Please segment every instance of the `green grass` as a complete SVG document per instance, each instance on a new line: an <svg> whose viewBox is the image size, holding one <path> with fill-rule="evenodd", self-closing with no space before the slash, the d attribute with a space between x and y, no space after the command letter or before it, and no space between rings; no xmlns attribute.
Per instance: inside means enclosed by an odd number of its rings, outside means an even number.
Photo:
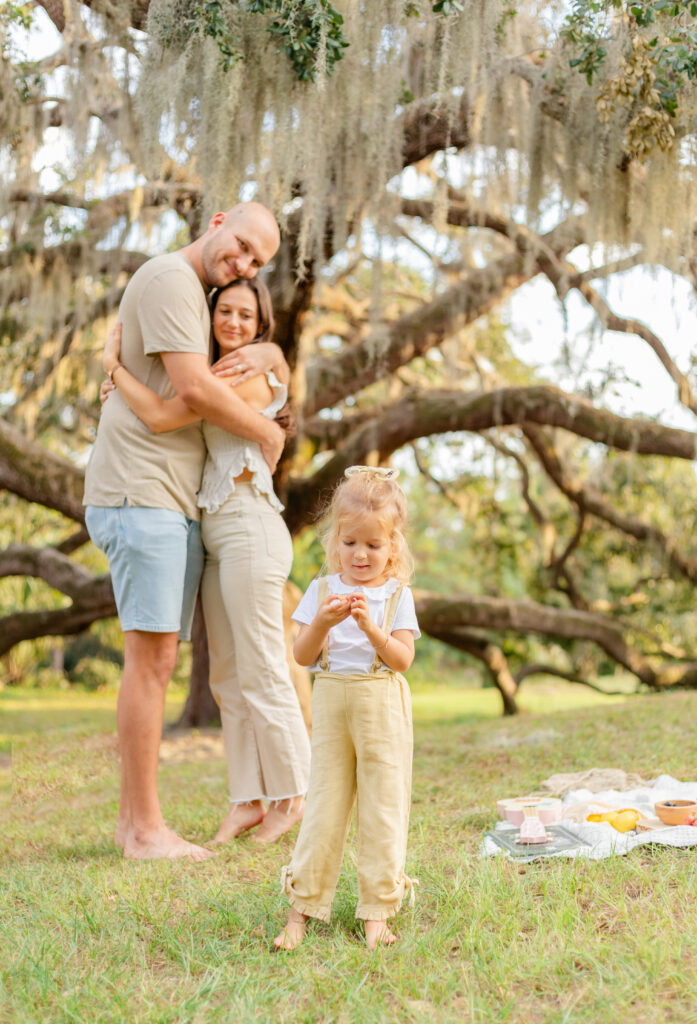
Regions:
<svg viewBox="0 0 697 1024"><path fill-rule="evenodd" d="M416 750L408 871L420 880L415 908L405 908L397 918L398 947L369 954L352 920L356 896L355 870L347 857L330 926L311 926L305 945L290 955L272 954L269 945L287 910L278 888L280 868L290 858L292 836L268 850L239 839L206 864L123 862L111 843L118 791L113 695L31 690L0 691L1 751L12 745L12 797L0 805L0 1022L38 1022L194 1022L302 1021L377 1022L525 1022L534 1023L697 1022L697 859L693 851L641 847L626 857L597 862L555 860L526 865L477 856L483 830L495 823L495 798L526 792L551 773L611 765L651 776L665 771L686 779L697 777L697 693L610 699L549 683L523 688L524 716L502 720L493 692L446 687L414 694ZM166 816L183 834L202 841L214 832L226 803L224 762L210 744L199 759L168 759L161 766L160 789ZM5 752L0 768L9 798L9 758ZM174 693L168 716L175 717L182 693Z"/></svg>

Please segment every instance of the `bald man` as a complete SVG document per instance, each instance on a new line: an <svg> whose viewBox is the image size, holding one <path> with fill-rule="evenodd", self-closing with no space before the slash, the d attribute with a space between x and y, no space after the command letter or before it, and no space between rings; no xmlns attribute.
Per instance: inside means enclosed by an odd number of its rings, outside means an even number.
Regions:
<svg viewBox="0 0 697 1024"><path fill-rule="evenodd" d="M115 838L127 858L204 860L211 854L167 828L160 809L157 787L157 770L166 689L176 662L178 639L189 639L203 557L196 497L206 453L200 422L168 433L153 434L128 408L117 389L105 403L86 475L86 523L93 542L107 554L124 640L124 670L116 709L121 760L121 798ZM279 245L279 229L271 212L259 203L241 203L226 213L215 213L204 235L176 252L151 259L136 272L126 288L118 314L123 326L121 361L140 380L165 398L178 394L202 418L237 435L257 441L272 471L281 455L285 435L279 426L245 404L209 367L210 325L207 292L236 278L252 278L273 256ZM261 371L278 361L278 347L269 343L254 346Z"/></svg>

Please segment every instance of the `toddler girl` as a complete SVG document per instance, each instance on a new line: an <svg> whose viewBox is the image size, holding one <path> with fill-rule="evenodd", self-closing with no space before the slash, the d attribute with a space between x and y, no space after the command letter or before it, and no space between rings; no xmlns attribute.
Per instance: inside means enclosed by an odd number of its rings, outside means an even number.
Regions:
<svg viewBox="0 0 697 1024"><path fill-rule="evenodd" d="M302 625L293 650L297 661L316 670L312 699L313 727L311 774L305 815L290 865L283 868L282 886L292 905L287 924L274 941L277 948L294 949L304 938L304 924L310 916L328 922L353 806L357 800L359 900L355 917L365 920L366 939L370 948L396 941L386 922L398 911L413 882L404 874L411 789L412 729L410 691L401 673L410 667L419 633L411 591L406 585L412 566L405 538L407 504L395 470L354 466L347 470L332 499L322 538L330 574L313 580L292 618Z"/></svg>

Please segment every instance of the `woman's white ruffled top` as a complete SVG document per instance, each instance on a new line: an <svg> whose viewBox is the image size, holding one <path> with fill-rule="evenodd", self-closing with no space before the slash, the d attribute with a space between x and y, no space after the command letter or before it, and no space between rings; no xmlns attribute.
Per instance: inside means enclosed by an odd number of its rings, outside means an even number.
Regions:
<svg viewBox="0 0 697 1024"><path fill-rule="evenodd" d="M281 512L284 507L274 493L271 472L261 453L259 444L228 432L214 425L204 422L203 431L208 452L197 502L199 508L214 514L235 491L235 478L247 468L253 473L251 483L257 494L264 496L275 510ZM269 419L274 419L287 400L287 387L281 384L273 372L269 371L266 376L273 393L272 401L261 413Z"/></svg>

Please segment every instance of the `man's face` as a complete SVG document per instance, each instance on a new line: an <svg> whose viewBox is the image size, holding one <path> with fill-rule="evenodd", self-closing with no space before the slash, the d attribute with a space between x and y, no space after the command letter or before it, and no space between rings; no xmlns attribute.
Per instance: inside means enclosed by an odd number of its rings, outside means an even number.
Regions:
<svg viewBox="0 0 697 1024"><path fill-rule="evenodd" d="M239 213L227 216L205 237L201 250L202 267L206 283L211 287L223 287L236 278L251 279L273 256L278 245L274 221L262 214Z"/></svg>

